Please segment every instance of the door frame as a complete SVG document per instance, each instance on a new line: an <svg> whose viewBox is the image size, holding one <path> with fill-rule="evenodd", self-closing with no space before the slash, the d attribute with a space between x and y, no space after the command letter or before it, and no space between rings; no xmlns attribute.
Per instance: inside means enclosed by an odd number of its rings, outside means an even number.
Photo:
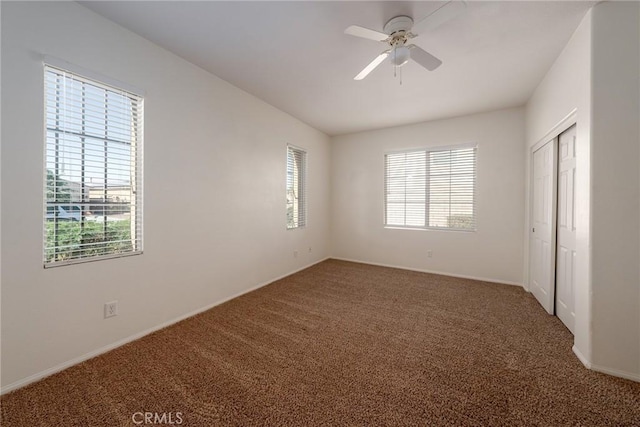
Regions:
<svg viewBox="0 0 640 427"><path fill-rule="evenodd" d="M578 126L577 119L577 109L574 109L555 125L535 144L530 148L529 157L529 217L527 225L527 229L528 243L527 247L528 253L528 270L527 274L528 292L532 293L531 279L532 273L532 258L533 254L532 247L533 241L532 237L534 202L534 153L548 143L553 143L553 152L554 156L553 160L552 205L552 213L551 218L552 232L550 270L550 275L553 277L552 284L549 294L551 299L549 307L544 307L549 314L555 315L555 294L556 284L555 282L557 262L556 256L557 244L557 213L558 187L557 183L558 175L558 139L561 133L567 130L574 125Z"/></svg>

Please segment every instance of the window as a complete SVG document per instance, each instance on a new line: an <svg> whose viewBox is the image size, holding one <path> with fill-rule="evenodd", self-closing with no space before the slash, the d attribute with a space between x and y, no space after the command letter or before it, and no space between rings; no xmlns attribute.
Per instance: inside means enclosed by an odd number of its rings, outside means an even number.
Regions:
<svg viewBox="0 0 640 427"><path fill-rule="evenodd" d="M393 227L448 229L459 230L476 230L475 201L476 154L477 149L474 145L443 149L427 149L385 154L385 225Z"/></svg>
<svg viewBox="0 0 640 427"><path fill-rule="evenodd" d="M143 101L140 96L46 65L45 70L45 112L46 116L45 159L44 262L46 267L140 253L142 249L142 109Z"/></svg>
<svg viewBox="0 0 640 427"><path fill-rule="evenodd" d="M304 227L306 223L306 152L298 148L287 146L287 168L286 191L286 201L287 229L292 229Z"/></svg>

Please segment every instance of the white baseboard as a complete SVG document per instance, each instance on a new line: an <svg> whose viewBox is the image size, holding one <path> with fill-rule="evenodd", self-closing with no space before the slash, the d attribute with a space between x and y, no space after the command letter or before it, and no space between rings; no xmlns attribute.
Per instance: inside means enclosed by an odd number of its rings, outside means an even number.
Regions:
<svg viewBox="0 0 640 427"><path fill-rule="evenodd" d="M618 370L591 364L591 369L598 372L614 376L633 381L640 382L640 374L639 374Z"/></svg>
<svg viewBox="0 0 640 427"><path fill-rule="evenodd" d="M518 286L523 287L521 283L490 278L486 278L474 276L454 274L454 273L408 267L367 261L352 259L337 257L329 257L333 259L350 262L373 265L377 266L386 267L419 272L448 276L453 277L494 283Z"/></svg>
<svg viewBox="0 0 640 427"><path fill-rule="evenodd" d="M578 348L574 345L573 347L572 345L572 350L577 357L581 362L587 369L591 369L592 367L591 362L582 354Z"/></svg>
<svg viewBox="0 0 640 427"><path fill-rule="evenodd" d="M56 373L114 349L183 320L208 310L216 306L253 291L322 262L331 257L325 257L293 271L261 283L255 286L237 293L233 295L180 316L110 344L85 354L24 378L0 388L0 395L16 390L29 384L38 381Z"/></svg>
<svg viewBox="0 0 640 427"><path fill-rule="evenodd" d="M640 374L623 371L599 365L594 364L587 361L587 363L583 362L586 367L594 371L621 378L637 382L640 382Z"/></svg>
<svg viewBox="0 0 640 427"><path fill-rule="evenodd" d="M572 348L574 353L583 364L587 368L594 371L618 377L630 380L637 382L640 382L640 374L636 373L632 373L628 372L601 366L593 364L579 351L575 345Z"/></svg>

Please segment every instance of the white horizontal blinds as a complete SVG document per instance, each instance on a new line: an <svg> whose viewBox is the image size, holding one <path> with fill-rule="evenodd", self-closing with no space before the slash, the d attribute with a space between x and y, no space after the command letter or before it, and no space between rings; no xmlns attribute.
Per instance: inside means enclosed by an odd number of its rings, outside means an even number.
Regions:
<svg viewBox="0 0 640 427"><path fill-rule="evenodd" d="M288 145L287 150L287 170L286 193L286 202L287 228L290 229L302 227L306 226L307 208L306 179L306 152L300 149Z"/></svg>
<svg viewBox="0 0 640 427"><path fill-rule="evenodd" d="M44 257L46 266L142 251L142 169L142 98L138 96L73 74L50 66L45 66L46 131L45 200L45 238Z"/></svg>
<svg viewBox="0 0 640 427"><path fill-rule="evenodd" d="M429 214L428 227L459 229L469 229L474 230L476 226L475 215L475 187L476 165L476 147L437 151L428 152L429 160L427 182L429 190L429 199L428 210Z"/></svg>
<svg viewBox="0 0 640 427"><path fill-rule="evenodd" d="M385 160L385 173L386 225L398 226L425 227L427 194L426 189L427 158L425 150L401 153L387 154Z"/></svg>
<svg viewBox="0 0 640 427"><path fill-rule="evenodd" d="M465 230L472 230L476 229L475 207L476 147L464 147L462 148L431 150L420 150L387 154L385 158L385 225L415 228L439 228Z"/></svg>

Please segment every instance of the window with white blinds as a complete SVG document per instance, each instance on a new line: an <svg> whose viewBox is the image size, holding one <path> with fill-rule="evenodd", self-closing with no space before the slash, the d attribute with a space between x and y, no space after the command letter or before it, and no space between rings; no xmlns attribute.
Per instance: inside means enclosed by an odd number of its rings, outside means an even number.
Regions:
<svg viewBox="0 0 640 427"><path fill-rule="evenodd" d="M307 207L306 180L306 151L292 146L287 146L287 153L286 195L286 207L287 229L294 229L306 226Z"/></svg>
<svg viewBox="0 0 640 427"><path fill-rule="evenodd" d="M427 149L385 154L385 225L393 227L447 229L454 230L476 230L475 197L476 169L476 156L477 148L473 146L462 146L448 149Z"/></svg>
<svg viewBox="0 0 640 427"><path fill-rule="evenodd" d="M140 253L142 249L142 120L143 100L140 96L46 65L45 70L45 113L46 117L45 160L44 262L46 267Z"/></svg>

